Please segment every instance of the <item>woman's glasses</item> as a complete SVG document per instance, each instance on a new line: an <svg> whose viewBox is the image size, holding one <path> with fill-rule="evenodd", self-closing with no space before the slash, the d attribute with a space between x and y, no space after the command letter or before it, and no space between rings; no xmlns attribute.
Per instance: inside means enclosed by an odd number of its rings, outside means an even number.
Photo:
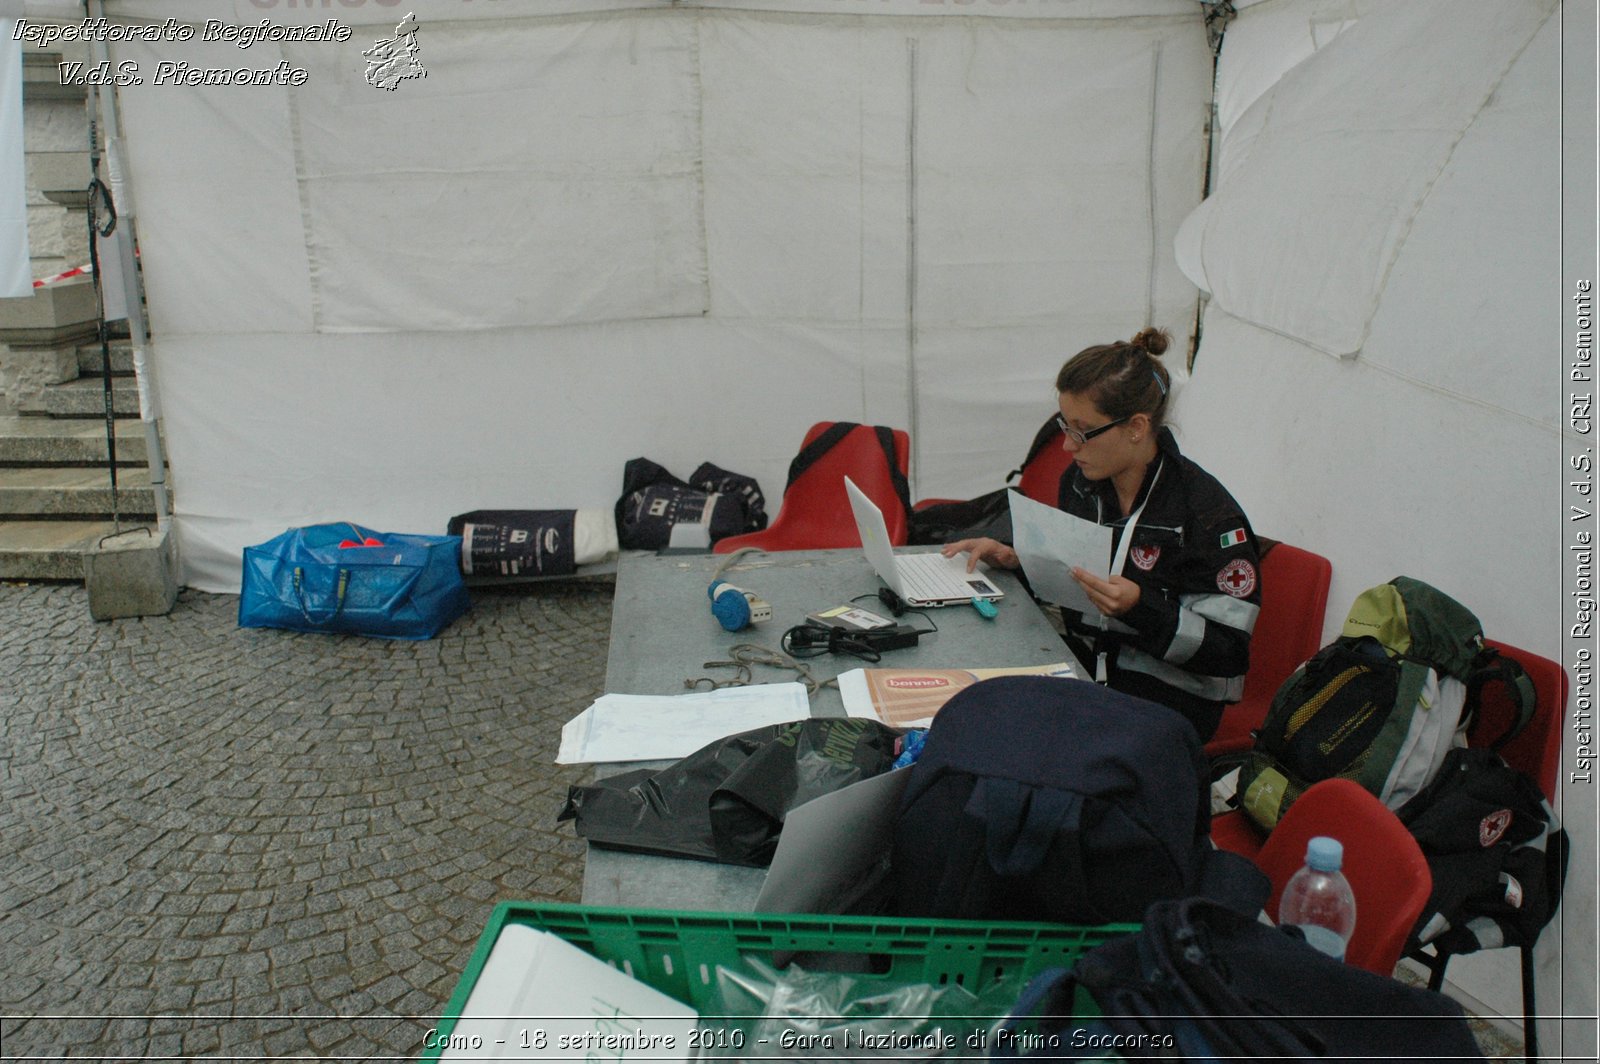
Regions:
<svg viewBox="0 0 1600 1064"><path fill-rule="evenodd" d="M1081 431L1069 426L1064 418L1058 414L1055 420L1062 432L1080 446L1113 428L1130 420L1132 415L1122 417L1090 430Z"/></svg>

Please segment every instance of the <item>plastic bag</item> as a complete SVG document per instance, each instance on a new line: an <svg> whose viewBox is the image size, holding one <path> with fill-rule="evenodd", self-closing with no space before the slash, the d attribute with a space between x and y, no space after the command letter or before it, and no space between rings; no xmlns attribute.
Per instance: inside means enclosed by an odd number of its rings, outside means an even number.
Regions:
<svg viewBox="0 0 1600 1064"><path fill-rule="evenodd" d="M1003 1017L1023 986L1016 976L994 981L977 994L957 984L902 983L849 973L809 970L793 964L783 972L748 956L738 970L718 966L716 995L712 1008L702 1010L702 1018L716 1014L725 1028L720 1038L710 1039L708 1056L747 1059L927 1059L981 1057L995 1027L989 1016Z"/></svg>
<svg viewBox="0 0 1600 1064"><path fill-rule="evenodd" d="M456 561L462 545L459 537L380 532L350 522L290 529L262 544L245 547L238 618L239 627L270 627L312 632L346 633L396 639L430 639L468 609L470 601Z"/></svg>
<svg viewBox="0 0 1600 1064"><path fill-rule="evenodd" d="M592 844L627 850L689 857L759 867L770 864L787 811L809 800L888 770L894 759L897 731L875 721L856 718L814 718L756 729L723 738L661 770L641 769L602 779L589 786L572 786L557 820L575 820L575 830Z"/></svg>

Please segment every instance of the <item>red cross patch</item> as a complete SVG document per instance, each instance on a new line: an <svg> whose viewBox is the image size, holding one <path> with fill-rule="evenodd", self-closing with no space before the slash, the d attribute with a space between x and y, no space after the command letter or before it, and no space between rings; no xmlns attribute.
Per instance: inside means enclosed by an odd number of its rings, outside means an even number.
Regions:
<svg viewBox="0 0 1600 1064"><path fill-rule="evenodd" d="M1487 848L1495 844L1505 833L1512 823L1513 815L1509 809L1502 809L1484 817L1479 826L1479 841L1481 847Z"/></svg>
<svg viewBox="0 0 1600 1064"><path fill-rule="evenodd" d="M1141 570L1148 571L1154 567L1160 555L1160 546L1135 546L1130 549L1129 555L1134 564Z"/></svg>
<svg viewBox="0 0 1600 1064"><path fill-rule="evenodd" d="M1254 590L1257 584L1256 572L1252 563L1244 559L1236 559L1226 564L1217 576L1217 585L1223 592L1238 598L1248 597Z"/></svg>

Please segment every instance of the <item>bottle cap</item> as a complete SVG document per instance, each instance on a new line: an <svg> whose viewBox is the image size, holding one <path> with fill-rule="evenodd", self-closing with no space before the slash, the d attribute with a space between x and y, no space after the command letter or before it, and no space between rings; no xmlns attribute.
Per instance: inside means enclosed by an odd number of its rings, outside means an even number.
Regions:
<svg viewBox="0 0 1600 1064"><path fill-rule="evenodd" d="M1342 868L1343 846L1338 840L1325 836L1318 836L1309 840L1307 848L1306 864L1315 870L1323 872L1337 872Z"/></svg>

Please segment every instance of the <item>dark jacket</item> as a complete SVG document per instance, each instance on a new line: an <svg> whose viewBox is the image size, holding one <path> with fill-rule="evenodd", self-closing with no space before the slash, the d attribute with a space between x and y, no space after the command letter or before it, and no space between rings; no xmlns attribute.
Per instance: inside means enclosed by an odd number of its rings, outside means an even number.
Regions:
<svg viewBox="0 0 1600 1064"><path fill-rule="evenodd" d="M1158 459L1149 466L1133 510L1144 504L1122 574L1142 587L1139 603L1101 630L1099 617L1063 610L1070 643L1089 669L1102 649L1108 656L1108 684L1113 688L1167 705L1187 715L1205 740L1214 733L1224 705L1239 700L1249 659L1249 643L1261 601L1259 550L1255 535L1237 503L1215 478L1181 454L1168 428L1161 429L1157 439ZM1060 508L1072 514L1120 530L1125 525L1111 480L1089 481L1074 467L1062 481Z"/></svg>

